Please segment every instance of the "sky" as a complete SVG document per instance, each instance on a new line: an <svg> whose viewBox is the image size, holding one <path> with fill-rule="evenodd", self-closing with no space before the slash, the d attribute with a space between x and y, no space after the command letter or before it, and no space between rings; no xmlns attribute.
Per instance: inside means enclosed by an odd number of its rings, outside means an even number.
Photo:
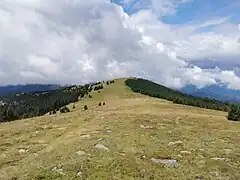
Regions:
<svg viewBox="0 0 240 180"><path fill-rule="evenodd" d="M107 0L0 0L0 85L38 83L79 84L121 77L137 77L146 78L172 88L180 88L188 84L193 84L200 88L211 84L220 84L232 89L240 89L240 0Z"/></svg>

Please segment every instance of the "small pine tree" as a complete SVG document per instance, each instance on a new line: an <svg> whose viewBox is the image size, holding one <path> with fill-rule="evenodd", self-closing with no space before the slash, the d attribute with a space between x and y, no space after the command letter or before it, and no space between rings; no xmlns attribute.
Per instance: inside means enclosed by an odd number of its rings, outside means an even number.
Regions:
<svg viewBox="0 0 240 180"><path fill-rule="evenodd" d="M54 114L56 114L56 110L54 108L53 113Z"/></svg>
<svg viewBox="0 0 240 180"><path fill-rule="evenodd" d="M99 106L103 105L101 104L103 103L99 102Z"/></svg>
<svg viewBox="0 0 240 180"><path fill-rule="evenodd" d="M75 109L76 108L74 103L73 105L73 109Z"/></svg>
<svg viewBox="0 0 240 180"><path fill-rule="evenodd" d="M106 84L109 85L109 82L107 80Z"/></svg>
<svg viewBox="0 0 240 180"><path fill-rule="evenodd" d="M103 105L105 105L105 102L103 102Z"/></svg>
<svg viewBox="0 0 240 180"><path fill-rule="evenodd" d="M86 104L84 107L84 110L88 110L88 108Z"/></svg>
<svg viewBox="0 0 240 180"><path fill-rule="evenodd" d="M228 113L228 118L227 116L228 120L236 121L240 121L240 106L236 105L232 105L230 108L229 112Z"/></svg>
<svg viewBox="0 0 240 180"><path fill-rule="evenodd" d="M50 110L49 115L52 115L52 111L51 112Z"/></svg>

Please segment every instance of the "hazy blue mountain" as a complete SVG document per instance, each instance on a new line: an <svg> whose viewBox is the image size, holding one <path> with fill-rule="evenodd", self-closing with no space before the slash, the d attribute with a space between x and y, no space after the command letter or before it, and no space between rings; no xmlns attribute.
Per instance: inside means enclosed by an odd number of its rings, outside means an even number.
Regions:
<svg viewBox="0 0 240 180"><path fill-rule="evenodd" d="M4 86L0 86L0 94L1 96L4 95L20 93L24 93L37 92L41 92L46 91L53 90L57 89L61 87L60 85L48 84L28 84L26 85L14 85Z"/></svg>
<svg viewBox="0 0 240 180"><path fill-rule="evenodd" d="M236 90L228 89L227 87L218 85L211 85L200 89L193 85L187 85L181 89L182 92L196 96L203 97L213 98L218 100L230 102L235 103L240 103L240 90Z"/></svg>

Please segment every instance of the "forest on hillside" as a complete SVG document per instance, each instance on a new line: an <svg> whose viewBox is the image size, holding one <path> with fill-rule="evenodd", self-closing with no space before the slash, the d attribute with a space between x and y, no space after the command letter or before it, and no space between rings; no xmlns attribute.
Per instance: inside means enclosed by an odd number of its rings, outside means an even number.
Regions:
<svg viewBox="0 0 240 180"><path fill-rule="evenodd" d="M82 98L86 95L87 97L92 90L98 90L103 88L103 86L99 84L101 83L97 83L92 85L72 86L66 87L60 89L42 92L22 93L8 95L0 97L0 122L5 122L20 119L43 115L49 112L54 114L60 110L61 112L61 107L67 108L63 107L71 103L77 102L79 99L79 97Z"/></svg>
<svg viewBox="0 0 240 180"><path fill-rule="evenodd" d="M230 106L230 104L213 99L196 97L194 96L185 94L179 91L173 90L164 86L155 83L148 80L142 79L129 79L124 83L128 86L135 92L139 93L153 97L164 99L171 101L177 104L181 104L193 106L204 108L217 110L224 111L228 111Z"/></svg>
<svg viewBox="0 0 240 180"><path fill-rule="evenodd" d="M80 96L82 97L90 91L89 86L85 85L86 86L78 86L80 87L75 86L49 91L44 92L22 93L4 96L0 97L2 103L0 107L0 122L12 121L14 120L32 117L36 116L40 116L52 111L56 112L62 107L70 103L78 101L78 97Z"/></svg>
<svg viewBox="0 0 240 180"><path fill-rule="evenodd" d="M220 101L215 99L205 98L198 97L182 93L182 92L174 90L150 81L148 80L143 79L139 78L140 79L127 79L125 82L126 85L131 88L132 91L153 97L158 98L165 99L174 103L204 108L228 112L228 119L234 121L240 121L240 105L236 104L232 104L225 102Z"/></svg>

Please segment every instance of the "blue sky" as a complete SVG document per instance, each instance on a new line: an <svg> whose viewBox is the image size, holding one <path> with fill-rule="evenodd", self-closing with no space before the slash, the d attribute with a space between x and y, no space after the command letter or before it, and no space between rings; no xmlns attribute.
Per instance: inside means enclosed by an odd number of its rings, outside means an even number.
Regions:
<svg viewBox="0 0 240 180"><path fill-rule="evenodd" d="M193 21L197 21L207 19L211 17L216 17L231 16L230 21L236 23L240 23L240 1L238 0L192 0L191 2L187 3L179 4L177 10L175 14L168 15L161 17L164 22L171 24L176 24L189 23ZM129 0L130 3L126 5L126 4L123 3L123 0L112 0L112 2L122 6L123 7L125 12L129 14L132 14L139 10L147 8L146 6L138 7L133 6L139 1L137 0ZM151 2L151 0L144 0L147 2Z"/></svg>

